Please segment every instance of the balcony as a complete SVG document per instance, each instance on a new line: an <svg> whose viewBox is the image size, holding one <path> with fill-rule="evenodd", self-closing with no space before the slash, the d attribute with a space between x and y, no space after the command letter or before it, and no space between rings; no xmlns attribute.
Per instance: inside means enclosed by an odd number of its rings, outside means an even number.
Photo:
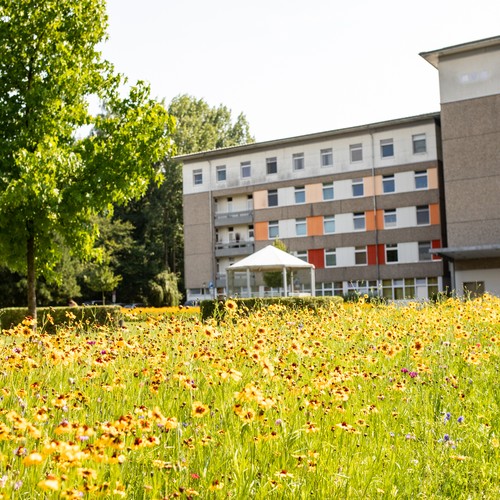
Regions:
<svg viewBox="0 0 500 500"><path fill-rule="evenodd" d="M215 219L214 223L215 227L231 226L247 224L253 224L253 210L249 209L244 211L227 212L223 213L220 212L215 214Z"/></svg>
<svg viewBox="0 0 500 500"><path fill-rule="evenodd" d="M239 241L234 241L227 243L216 242L215 247L215 257L227 257L246 256L252 254L254 251L254 241L245 241L241 240Z"/></svg>

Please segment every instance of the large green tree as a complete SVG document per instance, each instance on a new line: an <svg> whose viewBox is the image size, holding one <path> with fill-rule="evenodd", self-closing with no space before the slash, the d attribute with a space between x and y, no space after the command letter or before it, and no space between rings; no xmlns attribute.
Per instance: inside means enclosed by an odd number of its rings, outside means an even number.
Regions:
<svg viewBox="0 0 500 500"><path fill-rule="evenodd" d="M104 0L0 0L0 259L12 271L28 274L28 312L36 319L36 278L41 275L48 279L54 278L54 270L64 246L81 257L90 256L98 230L93 217L114 205L124 204L143 195L152 180L158 180L161 176L157 162L170 155L173 122L165 108L150 97L149 87L140 83L133 86L126 97L120 97L122 79L114 73L112 65L101 58L96 46L106 38L107 19ZM104 103L103 112L92 116L90 102L93 97ZM82 125L99 131L80 139Z"/></svg>
<svg viewBox="0 0 500 500"><path fill-rule="evenodd" d="M134 237L138 244L135 249L135 257L131 255L123 262L120 272L124 277L123 286L134 290L145 290L149 281L164 270L183 274L183 226L182 203L182 172L181 163L174 158L165 158L162 164L162 170L165 181L160 185L151 184L146 195L142 199L116 211L116 215L133 223L135 227ZM223 105L211 106L205 100L188 95L179 95L169 103L168 112L177 122L172 138L178 155L254 142L246 117L241 113L234 119L230 109ZM131 292L124 290L126 297Z"/></svg>

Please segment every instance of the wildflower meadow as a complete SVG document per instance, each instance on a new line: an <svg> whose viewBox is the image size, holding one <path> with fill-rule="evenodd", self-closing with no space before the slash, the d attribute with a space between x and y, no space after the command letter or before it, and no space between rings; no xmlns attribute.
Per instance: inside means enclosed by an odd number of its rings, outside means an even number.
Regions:
<svg viewBox="0 0 500 500"><path fill-rule="evenodd" d="M500 300L488 295L472 300L449 299L436 304L381 305L363 302L335 304L317 311L290 310L278 304L255 312L240 311L236 302L228 301L223 321L201 321L198 314L176 314L170 311L127 322L116 330L108 327L86 329L77 323L58 330L56 334L33 333L28 321L0 335L0 499L120 498L139 499L203 498L266 499L400 499L500 499L500 392L499 388Z"/></svg>

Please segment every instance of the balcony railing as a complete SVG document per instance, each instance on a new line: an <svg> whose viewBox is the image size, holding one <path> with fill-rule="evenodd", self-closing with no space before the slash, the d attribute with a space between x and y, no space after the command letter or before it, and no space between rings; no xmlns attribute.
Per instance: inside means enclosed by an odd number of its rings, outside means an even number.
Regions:
<svg viewBox="0 0 500 500"><path fill-rule="evenodd" d="M254 252L254 241L245 241L241 240L239 241L234 241L227 243L216 242L215 247L215 257L229 257L236 256L249 255Z"/></svg>
<svg viewBox="0 0 500 500"><path fill-rule="evenodd" d="M226 212L223 213L219 212L215 214L215 227L219 227L228 225L251 224L253 221L253 211L249 209L244 211Z"/></svg>

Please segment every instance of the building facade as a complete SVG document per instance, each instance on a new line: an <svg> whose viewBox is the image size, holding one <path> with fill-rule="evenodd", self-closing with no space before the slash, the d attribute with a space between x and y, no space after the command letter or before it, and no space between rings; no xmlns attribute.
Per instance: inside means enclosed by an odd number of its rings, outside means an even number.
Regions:
<svg viewBox="0 0 500 500"><path fill-rule="evenodd" d="M439 70L442 106L441 112L326 132L181 156L183 164L185 255L185 281L188 300L212 297L227 290L225 269L230 265L279 238L290 252L316 267L316 295L345 295L352 291L377 294L390 299L426 299L445 289L500 292L500 48L500 37L421 54ZM255 293L279 293L255 281ZM311 293L298 281L296 290ZM242 282L241 295L246 294Z"/></svg>
<svg viewBox="0 0 500 500"><path fill-rule="evenodd" d="M388 298L428 297L443 288L443 263L441 257L430 253L430 249L443 247L442 203L439 186L442 173L439 114L425 115L347 129L182 156L184 177L185 276L189 298L200 298L226 289L225 270L231 264L279 238L291 253L316 266L316 295L342 295L353 291L379 293Z"/></svg>
<svg viewBox="0 0 500 500"><path fill-rule="evenodd" d="M500 36L420 54L439 70L441 110L443 165L447 245L438 251L450 264L451 288L459 294L488 292L500 296Z"/></svg>

